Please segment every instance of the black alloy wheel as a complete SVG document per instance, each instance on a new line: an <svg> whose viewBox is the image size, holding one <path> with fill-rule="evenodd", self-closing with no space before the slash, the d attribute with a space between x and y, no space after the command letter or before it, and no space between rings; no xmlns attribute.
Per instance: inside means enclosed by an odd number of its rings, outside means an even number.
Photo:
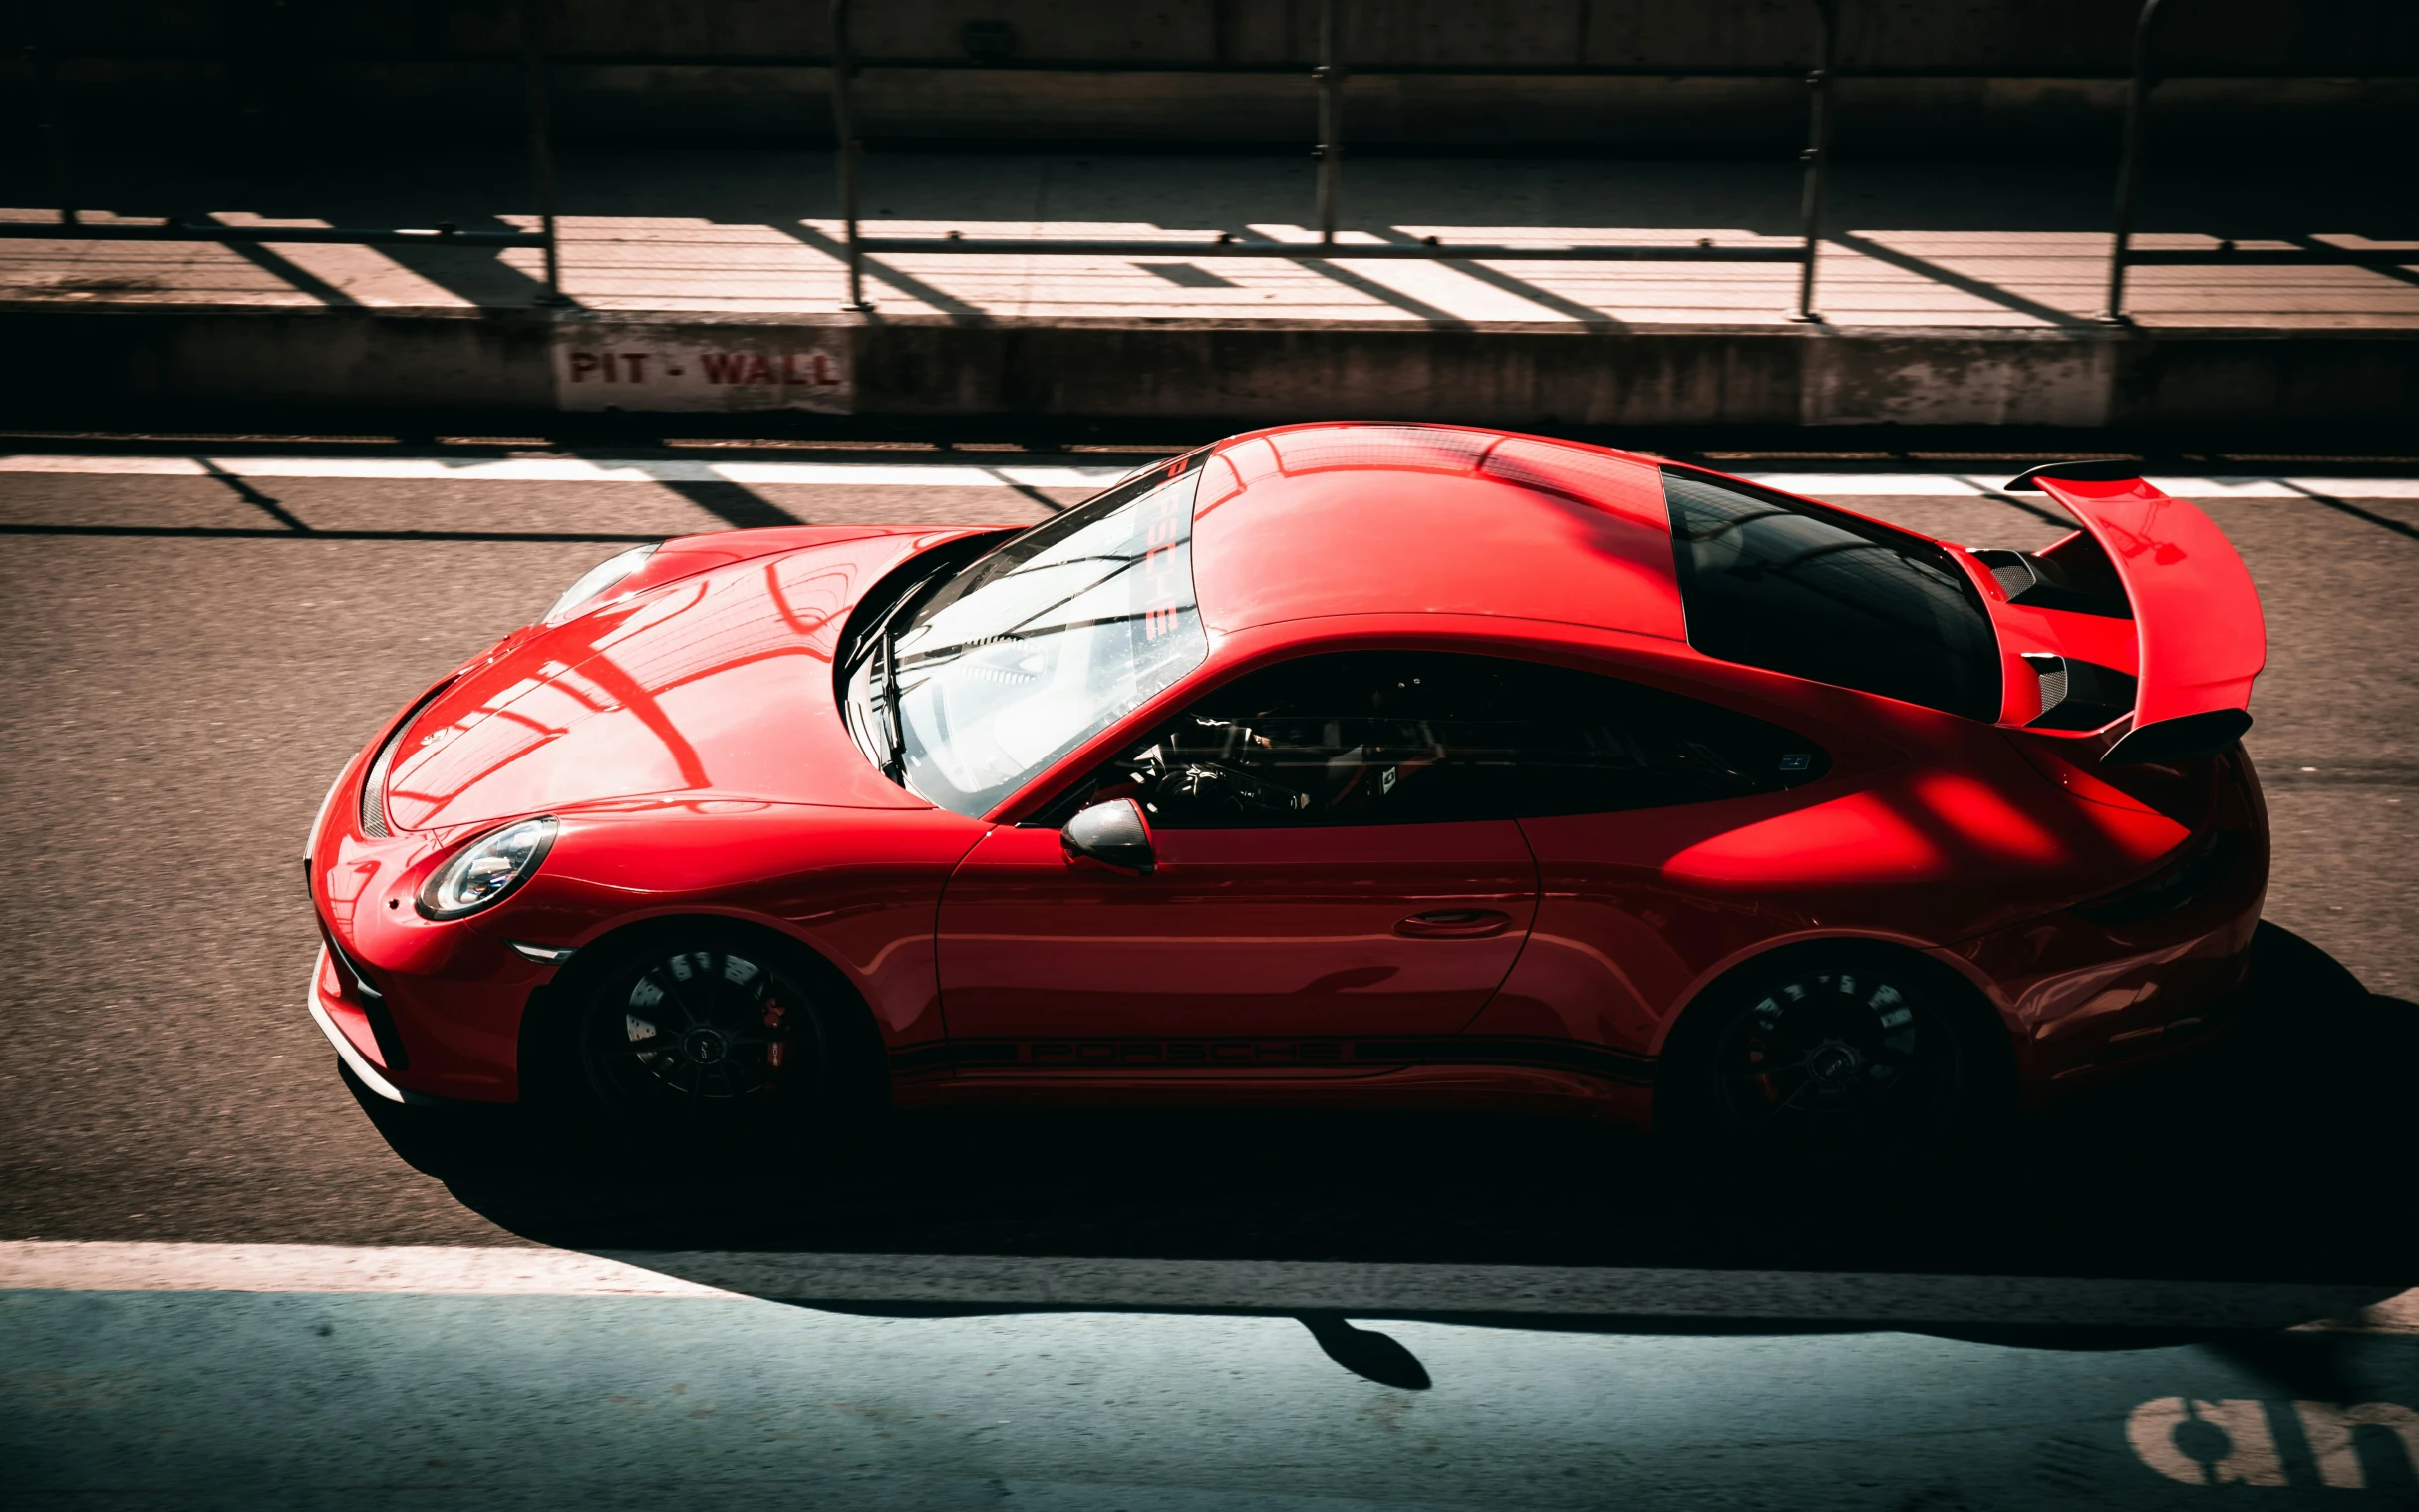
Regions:
<svg viewBox="0 0 2419 1512"><path fill-rule="evenodd" d="M1883 963L1810 961L1741 986L1716 1007L1683 1058L1673 1120L1684 1131L1722 1143L1815 1149L1845 1145L1895 1146L1907 1154L1921 1153L1923 1141L1968 1126L1986 1101L1984 1057L1924 974Z"/></svg>
<svg viewBox="0 0 2419 1512"><path fill-rule="evenodd" d="M633 952L605 974L588 996L578 1024L578 1058L590 1091L608 1112L625 1115L732 1116L747 1110L806 1100L825 1083L829 1055L813 1000L794 972L783 969L773 952L740 941L692 940L662 943Z"/></svg>

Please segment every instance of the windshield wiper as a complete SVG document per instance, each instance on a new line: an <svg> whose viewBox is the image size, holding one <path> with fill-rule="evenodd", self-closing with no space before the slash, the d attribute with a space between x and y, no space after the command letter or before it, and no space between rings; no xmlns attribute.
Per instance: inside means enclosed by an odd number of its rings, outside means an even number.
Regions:
<svg viewBox="0 0 2419 1512"><path fill-rule="evenodd" d="M883 612L862 644L864 653L854 661L856 666L879 659L872 670L871 702L884 725L880 733L885 753L879 765L886 776L904 787L904 721L901 702L903 696L898 677L896 644L900 622L934 584L950 575L950 569L941 564L907 587Z"/></svg>
<svg viewBox="0 0 2419 1512"><path fill-rule="evenodd" d="M1154 614L1170 611L1153 609L1082 620L1064 621L1033 629L1017 628L984 636L973 640L917 651L919 669L929 670L936 663L954 659L962 653L998 645L1040 640L1076 631L1146 621Z"/></svg>
<svg viewBox="0 0 2419 1512"><path fill-rule="evenodd" d="M876 634L875 654L880 661L874 690L876 705L882 714L886 749L881 770L893 781L904 785L904 724L897 664L895 615L886 617Z"/></svg>

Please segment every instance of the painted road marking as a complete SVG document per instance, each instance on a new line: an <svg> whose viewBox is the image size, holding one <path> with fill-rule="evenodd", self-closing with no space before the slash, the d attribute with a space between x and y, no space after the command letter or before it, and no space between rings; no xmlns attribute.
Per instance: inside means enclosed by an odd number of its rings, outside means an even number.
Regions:
<svg viewBox="0 0 2419 1512"><path fill-rule="evenodd" d="M2381 1437L2398 1438L2409 1465L2419 1470L2419 1413L2395 1403L2373 1402L2347 1406L2308 1401L2269 1404L2256 1399L2201 1400L2166 1396L2141 1403L2129 1416L2126 1430L2129 1443L2142 1463L2168 1478L2191 1485L2291 1486L2270 1415L2297 1423L2323 1485L2337 1489L2367 1489L2367 1473L2356 1448L2355 1431L2361 1427L2385 1430Z"/></svg>
<svg viewBox="0 0 2419 1512"><path fill-rule="evenodd" d="M1068 1309L1566 1316L1659 1322L1711 1321L1867 1328L2008 1324L2222 1330L2308 1327L2357 1333L2419 1335L2419 1291L2288 1284L1691 1270L696 1251L578 1252L529 1247L380 1246L20 1241L0 1243L0 1289L102 1291L355 1292L477 1295L731 1297Z"/></svg>
<svg viewBox="0 0 2419 1512"><path fill-rule="evenodd" d="M853 387L846 333L831 329L715 324L626 323L585 321L559 325L553 330L556 408L567 411L641 410L650 412L798 410L845 414L853 408Z"/></svg>
<svg viewBox="0 0 2419 1512"><path fill-rule="evenodd" d="M2169 1397L2145 1402L2131 1413L2126 1427L2129 1441L2142 1462L2172 1479L2191 1484L2237 1484L2273 1487L2289 1485L2261 1401L2244 1399L2206 1401ZM2178 1431L2196 1428L2219 1435L2223 1446L2210 1458L2190 1454L2177 1440Z"/></svg>
<svg viewBox="0 0 2419 1512"><path fill-rule="evenodd" d="M2413 1468L2419 1470L2419 1413L2394 1403L2369 1403L2347 1407L2305 1401L2294 1403L2296 1415L2325 1485L2341 1489L2366 1489L2367 1479L2355 1447L2355 1429L2362 1427L2386 1429L2399 1438Z"/></svg>
<svg viewBox="0 0 2419 1512"><path fill-rule="evenodd" d="M948 487L1102 487L1135 469L1127 465L730 461L556 457L461 458L147 455L77 455L23 454L0 455L0 473L147 476L207 476L221 473L244 478L322 478L403 481L603 482L730 482L743 484ZM2327 478L2272 475L2159 476L2149 480L2169 494L2208 499L2283 499L2307 498L2419 499L2419 477ZM1750 471L1735 474L1783 490L1816 497L1929 497L1979 498L1999 496L1998 475L1899 472L1811 473Z"/></svg>

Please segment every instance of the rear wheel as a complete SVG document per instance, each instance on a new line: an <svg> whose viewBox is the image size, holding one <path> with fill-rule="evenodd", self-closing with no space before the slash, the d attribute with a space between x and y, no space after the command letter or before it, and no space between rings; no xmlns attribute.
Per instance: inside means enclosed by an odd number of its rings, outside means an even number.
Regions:
<svg viewBox="0 0 2419 1512"><path fill-rule="evenodd" d="M880 1063L858 1006L821 963L773 936L702 921L629 938L582 962L557 987L535 1051L536 1099L578 1119L628 1126L799 1119L826 1124L861 1118L878 1105Z"/></svg>
<svg viewBox="0 0 2419 1512"><path fill-rule="evenodd" d="M1846 949L1806 954L1720 986L1691 1012L1665 1058L1665 1083L1659 1093L1658 1118L1689 1144L1768 1150L1856 1147L1919 1155L1942 1136L1972 1130L2004 1104L2003 1056L1991 1045L1964 986L1914 958Z"/></svg>

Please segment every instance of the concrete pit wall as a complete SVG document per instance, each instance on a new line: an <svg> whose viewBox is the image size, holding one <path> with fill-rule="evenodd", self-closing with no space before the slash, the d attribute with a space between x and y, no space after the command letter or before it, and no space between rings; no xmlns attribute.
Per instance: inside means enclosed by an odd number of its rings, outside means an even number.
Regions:
<svg viewBox="0 0 2419 1512"><path fill-rule="evenodd" d="M2419 344L2395 332L2253 333L2110 330L1850 332L1822 327L1664 328L1619 334L1515 327L1456 330L1329 323L1253 330L1210 322L1141 324L869 320L844 315L782 320L629 319L606 328L585 317L544 312L399 314L94 310L0 314L0 400L15 414L249 403L492 411L793 409L872 416L1288 421L1318 416L1418 419L1518 426L2022 425L2027 426L2397 425L2419 410Z"/></svg>

